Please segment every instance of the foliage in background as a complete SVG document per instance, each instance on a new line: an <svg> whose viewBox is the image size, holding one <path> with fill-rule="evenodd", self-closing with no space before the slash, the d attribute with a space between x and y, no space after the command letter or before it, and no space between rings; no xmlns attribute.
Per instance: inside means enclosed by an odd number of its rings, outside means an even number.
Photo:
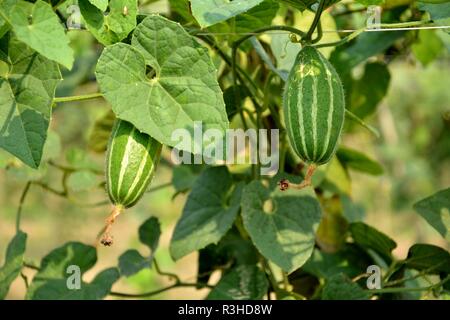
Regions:
<svg viewBox="0 0 450 320"><path fill-rule="evenodd" d="M381 177L388 171L384 165L350 144L341 145L332 161L319 168L313 179L313 189L279 191L276 183L285 177L297 183L305 176L305 164L295 155L287 141L281 109L284 83L303 42L307 41L321 50L335 67L344 85L347 113L344 135L382 134L384 153L390 154L389 118L380 106L392 83L391 65L406 58L424 66L434 63L448 64L449 29L405 30L385 32L363 32L366 6L382 5L381 27L409 27L427 25L444 26L450 24L450 1L392 1L264 0L246 1L170 0L164 16L150 11L152 1L121 0L47 1L3 0L0 6L0 147L9 153L0 153L0 168L25 185L17 214L16 234L9 244L0 273L0 298L5 298L13 280L22 275L27 287L26 299L102 299L106 297L145 298L179 287L209 288L208 299L261 299L269 296L281 299L409 299L413 291L445 298L450 290L450 253L444 249L430 244L417 243L410 247L406 259L394 259L395 240L365 223L359 205L352 201L350 171ZM198 251L198 273L196 282L186 282L176 275L161 270L155 257L161 234L166 232L155 217L148 218L136 232L147 251L128 249L120 256L116 265L98 272L90 282L83 281L80 291L67 288L67 267L78 265L83 275L97 264L97 248L78 242L69 242L54 249L37 264L27 262L27 237L20 225L22 207L31 188L37 187L66 199L73 206L104 206L109 201L90 204L82 197L93 190L104 188L104 168L91 158L104 153L115 117L128 121L168 147L174 146L171 135L175 128L193 128L193 121L200 120L206 128L277 128L281 130L281 172L272 178L258 176L259 164L246 166L172 166L166 152L160 166L172 169L172 185L176 194L189 194L171 239L169 252L174 261ZM435 108L423 108L412 128L401 128L412 133L413 146L430 156L425 159L434 170L444 173L450 157L450 118L447 101L435 101ZM446 240L450 240L450 189L443 189L416 203L413 208ZM120 278L132 276L150 268L173 283L158 290L133 293L116 292L112 288ZM90 129L84 128L84 117L74 110L66 114L62 103L103 98L111 108ZM59 136L52 128L52 120L64 121L75 117L90 143L83 149L62 147L77 137L69 127ZM382 289L367 289L365 283L369 264L382 267ZM411 180L418 169L402 159L393 159L392 167L402 166ZM398 206L405 205L404 198L417 197L414 189L407 195L394 190L394 200ZM366 124L376 115L382 118L379 129ZM37 270L30 282L23 273L24 268ZM403 103L414 97L413 88L407 88ZM408 117L411 113L407 111L394 110L395 117ZM217 283L211 283L210 276L217 271L222 275ZM423 125L420 120L427 115L433 118L433 124ZM350 36L332 30L356 29ZM156 184L148 192L164 187ZM61 183L54 183L56 172ZM70 9L79 4L79 11ZM76 95L87 90L93 93Z"/></svg>

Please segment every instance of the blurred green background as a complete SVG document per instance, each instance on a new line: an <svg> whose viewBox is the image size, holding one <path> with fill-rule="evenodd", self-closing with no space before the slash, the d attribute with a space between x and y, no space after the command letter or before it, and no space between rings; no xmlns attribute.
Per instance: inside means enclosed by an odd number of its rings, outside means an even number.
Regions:
<svg viewBox="0 0 450 320"><path fill-rule="evenodd" d="M384 175L376 177L353 172L350 176L352 182L351 191L353 201L363 208L366 222L395 239L399 245L393 253L399 258L404 258L410 245L418 242L434 244L449 249L449 244L412 209L413 203L450 185L450 60L447 48L443 48L434 61L424 66L417 58L418 53L411 52L395 60L389 65L391 81L388 93L368 121L381 132L381 138L377 139L363 128L358 127L353 131L344 135L343 145L365 152L384 166ZM46 157L56 163L71 166L81 166L82 170L67 181L67 185L74 197L71 201L45 190L36 184L32 186L23 208L22 229L29 235L25 261L38 263L48 252L68 241L78 241L93 245L111 208L107 205L91 207L85 205L108 200L102 185L104 176L91 172L103 169L103 153L84 152L92 143L90 139L95 122L109 112L109 107L103 99L87 101L61 104L54 110L49 141L46 147ZM137 230L140 224L150 216L158 216L163 231L156 257L162 270L178 273L182 280L194 282L197 270L197 253L185 257L176 263L171 260L168 250L168 245L177 220L180 216L186 196L182 194L173 198L175 191L171 186L146 195L137 206L125 212L114 226L115 244L110 248L98 247L98 264L86 274L86 280L90 280L98 271L117 264L118 257L127 249L136 248L142 251L147 250L138 240ZM0 265L3 261L7 244L15 232L15 216L22 190L28 179L41 178L54 190L62 190L61 172L47 165L37 172L23 167L18 160L11 163L9 155L0 150ZM70 35L78 58L72 72L64 72L64 79L57 91L57 97L97 92L93 71L101 49L86 31L71 31ZM113 287L113 291L134 292L149 291L168 284L169 280L149 269L129 278L123 278ZM208 291L189 288L178 288L152 298L167 298L202 299ZM161 165L153 181L152 187L170 182L173 173L169 167ZM26 288L19 277L13 284L7 299L23 299ZM160 11L165 4L161 2L158 7L147 7L148 12ZM26 269L26 274L31 277L34 271ZM169 157L169 149L164 149L165 156ZM449 37L442 32L441 37Z"/></svg>

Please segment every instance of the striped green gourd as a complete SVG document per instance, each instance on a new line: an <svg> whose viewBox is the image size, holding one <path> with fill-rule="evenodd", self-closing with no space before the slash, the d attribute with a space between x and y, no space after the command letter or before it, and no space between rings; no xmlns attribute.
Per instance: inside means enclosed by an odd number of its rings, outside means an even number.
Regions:
<svg viewBox="0 0 450 320"><path fill-rule="evenodd" d="M305 46L299 53L287 81L283 99L283 107L285 123L291 145L296 154L304 161L312 165L319 165L328 162L335 153L344 122L345 110L344 92L340 78L334 68L318 50L310 46Z"/></svg>
<svg viewBox="0 0 450 320"><path fill-rule="evenodd" d="M141 132L130 123L122 120L117 120L114 125L108 146L106 164L106 185L108 194L110 199L115 206L122 209L131 207L135 205L145 192L152 179L159 160L162 147L161 143L146 134Z"/></svg>

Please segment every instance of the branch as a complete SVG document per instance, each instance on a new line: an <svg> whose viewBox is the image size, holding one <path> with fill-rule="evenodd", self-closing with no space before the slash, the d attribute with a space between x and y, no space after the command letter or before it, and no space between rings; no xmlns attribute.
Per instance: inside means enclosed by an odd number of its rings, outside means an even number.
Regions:
<svg viewBox="0 0 450 320"><path fill-rule="evenodd" d="M197 283L189 283L179 282L181 283L176 283L172 285L152 291L140 294L135 294L125 293L112 291L109 293L112 297L113 296L128 298L141 298L150 297L178 287L197 287L199 284ZM204 288L205 287L212 289L213 287L214 286L203 284L201 284Z"/></svg>
<svg viewBox="0 0 450 320"><path fill-rule="evenodd" d="M94 93L92 94L88 94L75 96L61 97L56 97L53 99L53 103L69 102L86 100L91 99L100 98L104 96L100 93Z"/></svg>
<svg viewBox="0 0 450 320"><path fill-rule="evenodd" d="M304 37L302 37L302 40L309 41L311 40L312 35L320 21L321 15L325 7L325 0L320 0L320 2L317 10L315 14L314 19L308 31Z"/></svg>
<svg viewBox="0 0 450 320"><path fill-rule="evenodd" d="M21 216L23 205L24 203L29 190L32 183L31 181L28 181L25 186L23 190L20 198L19 205L17 210L16 219L16 231L18 232L20 229Z"/></svg>

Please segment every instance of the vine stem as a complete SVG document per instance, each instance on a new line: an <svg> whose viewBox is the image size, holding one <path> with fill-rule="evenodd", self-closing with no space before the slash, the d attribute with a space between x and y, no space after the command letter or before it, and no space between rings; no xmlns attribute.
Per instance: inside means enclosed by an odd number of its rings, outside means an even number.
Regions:
<svg viewBox="0 0 450 320"><path fill-rule="evenodd" d="M316 12L312 23L308 31L304 37L302 37L302 40L309 41L311 40L312 35L320 21L321 15L325 7L325 0L320 0L320 2L318 8Z"/></svg>
<svg viewBox="0 0 450 320"><path fill-rule="evenodd" d="M20 198L19 205L17 210L16 219L16 231L17 233L20 229L21 216L23 205L24 203L29 190L32 183L31 181L28 181L25 186L23 190Z"/></svg>
<svg viewBox="0 0 450 320"><path fill-rule="evenodd" d="M53 99L53 103L58 103L69 102L87 100L91 99L100 98L104 96L100 93L93 93L91 94L79 95L75 96L61 97L56 97Z"/></svg>
<svg viewBox="0 0 450 320"><path fill-rule="evenodd" d="M372 293L392 293L411 292L426 291L435 289L436 288L443 285L450 280L450 276L448 276L441 281L435 284L426 287L408 288L403 287L401 288L391 288L373 289L365 290Z"/></svg>
<svg viewBox="0 0 450 320"><path fill-rule="evenodd" d="M345 114L350 120L354 121L360 125L365 128L369 131L377 138L381 137L380 136L380 134L377 129L369 125L360 118L353 113L347 109L345 109Z"/></svg>
<svg viewBox="0 0 450 320"><path fill-rule="evenodd" d="M355 31L349 35L338 41L334 42L312 45L316 48L320 48L334 46L339 46L349 42L355 38L359 35L364 32L373 32L378 30L374 28L372 30L365 27ZM432 20L426 20L422 21L414 21L398 23L386 24L379 24L374 26L382 29L397 28L404 28L404 30L408 30L408 27L413 27L425 25L432 23Z"/></svg>
<svg viewBox="0 0 450 320"><path fill-rule="evenodd" d="M171 182L167 182L162 184L161 184L157 186L150 188L145 192L148 193L149 193L161 190L171 186L172 185Z"/></svg>
<svg viewBox="0 0 450 320"><path fill-rule="evenodd" d="M153 296L170 290L179 287L196 287L200 284L196 283L189 283L179 282L181 283L176 283L163 288L162 288L144 293L140 294L134 294L126 293L111 291L108 295L127 298L143 298ZM212 290L213 286L205 284L201 285Z"/></svg>
<svg viewBox="0 0 450 320"><path fill-rule="evenodd" d="M255 30L252 34L246 35L240 38L234 42L232 46L231 65L233 80L233 86L237 89L237 81L238 75L236 58L237 60L237 51L241 44L250 38L256 35L264 33L268 31L281 30L288 31L301 36L305 36L303 32L295 28L288 26L276 25L278 26L270 26L262 28ZM247 130L248 126L246 122L243 110L239 108L240 117L243 123L244 129ZM238 90L235 90L235 101L236 105L239 105L239 101L240 99ZM258 108L260 107L258 104L254 105ZM257 101L252 101L255 103Z"/></svg>

